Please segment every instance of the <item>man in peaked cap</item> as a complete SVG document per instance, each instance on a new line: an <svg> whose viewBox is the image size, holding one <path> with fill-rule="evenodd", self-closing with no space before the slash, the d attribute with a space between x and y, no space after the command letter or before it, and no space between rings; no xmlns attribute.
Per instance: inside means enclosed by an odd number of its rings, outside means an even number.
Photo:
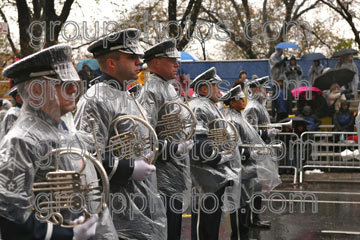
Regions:
<svg viewBox="0 0 360 240"><path fill-rule="evenodd" d="M73 158L64 155L61 159L49 153L53 150L62 147L74 147L81 148L82 144L80 140L84 136L75 131L71 131L61 118L75 109L76 82L80 80L71 62L71 47L67 45L56 45L28 56L4 69L3 76L9 78L13 78L23 102L20 114L16 122L0 143L0 156L2 160L0 164L0 213L1 217L0 222L1 235L3 239L85 239L102 236L108 232L106 239L118 239L107 209L100 216L94 215L91 220L73 228L65 228L49 223L39 221L33 212L33 208L37 208L36 196L32 190L34 182L45 182L47 172L54 171L57 159L59 159L58 166L60 170L69 171L79 171L83 168ZM93 164L88 164L83 172L87 179L88 183L98 180ZM64 215L64 222L68 223L78 217L69 212Z"/></svg>
<svg viewBox="0 0 360 240"><path fill-rule="evenodd" d="M120 137L115 132L114 120L121 116L132 115L147 121L145 111L127 91L127 86L132 80L136 80L140 70L141 58L144 54L139 44L138 38L141 32L136 29L127 29L109 35L95 42L87 48L92 53L99 63L102 74L81 98L76 106L78 110L75 116L75 124L76 128L92 133L89 119L95 119L96 138L103 156L103 164L108 173L110 180L110 192L116 196L120 194L123 198L115 197L112 203L113 211L113 221L120 239L166 239L166 219L164 206L157 190L155 173L156 167L148 163L147 159L151 157L153 153L148 148L132 154L131 159L125 159L125 157L113 154L113 137ZM148 129L137 123L136 134L142 137L151 136ZM127 130L121 121L116 127L121 133ZM139 142L131 142L129 145L133 146ZM140 196L134 198L128 196Z"/></svg>
<svg viewBox="0 0 360 240"><path fill-rule="evenodd" d="M231 235L231 239L238 239L240 236L240 239L249 240L250 206L250 194L244 184L249 178L245 173L240 176L242 177L240 203L240 208L235 211L236 212L230 214L231 227L232 229ZM241 120L246 121L246 120L242 118L242 112L245 107L245 95L242 90L240 85L236 85L238 86L231 88L228 93L223 96L220 100L224 102L225 105L230 106L225 116L226 120L231 121L237 129L240 137L244 144L244 129L246 132L246 128L241 128L242 123ZM243 169L249 161L250 157L250 153L248 148L237 147L242 156L241 161Z"/></svg>
<svg viewBox="0 0 360 240"><path fill-rule="evenodd" d="M225 128L228 134L237 134L236 129L233 133L227 128L224 116L217 108L216 104L220 98L220 93L218 85L222 80L216 73L216 69L213 67L199 75L191 82L190 86L197 93L199 97L193 99L189 104L192 111L194 112L197 122L195 133L195 145L190 155L191 171L191 175L197 195L192 199L193 204L201 202L203 204L196 204L192 209L192 218L191 222L192 232L192 239L218 239L220 221L222 213L222 209L231 211L237 209L237 206L240 202L240 173L241 169L239 152L237 148L225 150L220 145L220 149L211 144L215 142L209 137L210 131L216 128ZM232 210L227 203L233 203ZM215 197L206 197L210 194ZM220 125L215 124L217 120ZM209 213L209 209L214 210ZM232 144L238 144L231 141Z"/></svg>
<svg viewBox="0 0 360 240"><path fill-rule="evenodd" d="M269 78L267 77L262 77L248 82L244 90L250 93L247 106L246 106L244 114L248 121L253 125L265 125L270 123L270 117L266 109L266 88L265 84L268 82Z"/></svg>
<svg viewBox="0 0 360 240"><path fill-rule="evenodd" d="M249 123L255 128L262 126L257 130L262 139L266 142L270 142L273 137L277 134L277 130L273 128L266 128L266 125L270 124L270 116L266 108L266 89L269 78L267 76L260 78L256 79L249 82L247 86L250 90L251 93L248 102L244 111L244 117L248 123ZM251 218L251 226L255 227L266 228L270 228L270 222L265 221L261 221L258 214L252 213ZM257 209L261 209L261 198L257 197L254 200L254 207ZM277 167L276 166L271 170L277 175ZM261 182L258 187L258 191L262 189Z"/></svg>
<svg viewBox="0 0 360 240"><path fill-rule="evenodd" d="M239 150L242 155L241 161L242 163L242 171L241 180L242 178L240 208L230 215L231 225L232 228L231 239L238 239L239 235L241 239L249 239L249 228L251 224L251 197L256 190L261 192L261 188L255 189L251 186L261 187L257 183L265 180L271 189L272 188L280 183L275 164L269 159L264 161L264 157L269 158L272 156L262 154L261 156L257 157L257 152L263 152L264 148L253 148L250 155L249 149L240 147ZM244 117L242 111L245 107L244 100L245 96L239 87L232 88L221 100L230 107L226 113L226 119L234 124L239 134L242 144L259 145L266 145L254 127L249 124ZM262 225L265 226L266 222L262 221ZM255 198L254 203L259 200Z"/></svg>
<svg viewBox="0 0 360 240"><path fill-rule="evenodd" d="M270 138L274 137L277 133L276 129L271 128L264 131L265 126L270 123L270 116L266 108L266 92L269 88L267 84L269 80L268 75L248 82L246 88L250 95L248 103L245 108L244 112L244 116L249 123L256 128L259 128L256 126L261 125L262 127L258 129L259 133L263 140L267 142L270 141Z"/></svg>
<svg viewBox="0 0 360 240"><path fill-rule="evenodd" d="M180 53L176 48L176 39L170 39L153 46L145 51L144 61L148 66L149 74L144 86L141 91L141 102L147 112L150 123L157 131L159 138L163 145L167 149L166 154L161 154L156 161L157 173L157 179L159 190L165 197L166 211L168 223L168 239L175 240L181 238L181 230L183 203L183 199L173 197L180 194L185 198L189 195L191 182L190 177L189 159L188 152L192 147L192 141L185 141L181 132L172 134L171 139L163 136L161 132L163 128L158 128L158 121L161 120L165 113L162 107L166 103L171 102L182 103L179 93L175 89L172 83L176 76L179 65L177 61L180 57ZM173 104L167 109L173 112Z"/></svg>

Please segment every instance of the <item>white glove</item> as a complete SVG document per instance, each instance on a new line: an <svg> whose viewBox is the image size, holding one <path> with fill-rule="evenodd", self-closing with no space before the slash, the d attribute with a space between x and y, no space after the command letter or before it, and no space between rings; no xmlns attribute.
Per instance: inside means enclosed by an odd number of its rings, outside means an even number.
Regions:
<svg viewBox="0 0 360 240"><path fill-rule="evenodd" d="M271 128L267 130L268 136L271 138L277 135L279 131L280 130L273 128Z"/></svg>
<svg viewBox="0 0 360 240"><path fill-rule="evenodd" d="M179 154L183 154L190 151L193 148L194 144L193 140L189 140L184 142L183 142L179 144L178 145L177 151L176 154L181 155Z"/></svg>
<svg viewBox="0 0 360 240"><path fill-rule="evenodd" d="M149 159L152 156L153 152L149 153L144 157L139 158L134 161L134 168L132 176L132 179L139 181L143 181L144 180L148 177L154 172L156 171L156 167L153 165L148 164L145 160L145 159Z"/></svg>
<svg viewBox="0 0 360 240"><path fill-rule="evenodd" d="M231 160L232 154L224 154L226 155L222 155L222 157L220 161L219 160L218 165L222 164Z"/></svg>
<svg viewBox="0 0 360 240"><path fill-rule="evenodd" d="M73 228L73 234L74 232L73 240L86 240L94 236L95 236L96 228L98 219L98 215L96 214L95 214L88 220L85 223L78 225ZM81 222L84 221L84 216L80 216L80 217L74 220L73 223L76 224Z"/></svg>

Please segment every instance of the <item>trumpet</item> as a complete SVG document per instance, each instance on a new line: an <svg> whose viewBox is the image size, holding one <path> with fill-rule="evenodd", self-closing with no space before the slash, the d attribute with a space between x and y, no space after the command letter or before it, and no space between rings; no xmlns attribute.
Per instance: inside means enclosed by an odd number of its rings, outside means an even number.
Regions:
<svg viewBox="0 0 360 240"><path fill-rule="evenodd" d="M213 141L212 142L213 147L223 150L222 154L225 154L232 151L237 147L237 143L239 142L239 135L238 135L236 127L230 122L223 119L215 119L208 124L209 126L209 131L208 138Z"/></svg>
<svg viewBox="0 0 360 240"><path fill-rule="evenodd" d="M267 144L240 144L237 146L248 148L253 150L257 150L256 153L258 155L269 155L272 157L277 157L282 158L286 152L286 147L284 142L278 140L273 143Z"/></svg>
<svg viewBox="0 0 360 240"><path fill-rule="evenodd" d="M195 132L196 122L195 116L191 109L185 104L181 102L170 102L164 103L161 107L159 111L159 119L157 123L156 131L159 137L171 141L175 140L178 141L185 141L190 140Z"/></svg>
<svg viewBox="0 0 360 240"><path fill-rule="evenodd" d="M136 116L132 115L123 115L125 116L120 116L113 120L110 125L114 131L114 135L109 139L109 145L104 149L107 151L111 151L115 157L123 158L129 160L134 159L141 156L145 156L147 151L152 151L154 154L146 161L150 164L154 164L159 148L159 144L157 136L155 131L147 121ZM148 134L143 135L146 131ZM108 177L111 178L112 174Z"/></svg>
<svg viewBox="0 0 360 240"><path fill-rule="evenodd" d="M248 148L262 148L277 149L281 149L283 148L283 144L263 144L265 145L259 144L240 144L237 146Z"/></svg>
<svg viewBox="0 0 360 240"><path fill-rule="evenodd" d="M293 122L291 119L290 121L282 123L272 123L264 125L254 125L260 128L280 128L287 127L292 128L292 124Z"/></svg>
<svg viewBox="0 0 360 240"><path fill-rule="evenodd" d="M35 214L38 219L43 221L47 221L62 227L71 228L77 225L82 224L106 207L109 200L109 181L105 170L100 162L89 153L77 148L58 148L51 151L48 156L55 157L55 171L50 171L46 173L46 181L33 183L33 191L36 195L34 206ZM72 157L77 156L81 158L81 169L77 171L64 171L59 169L59 162L60 157L68 154ZM89 183L87 183L87 177L84 171L88 163L92 163L95 167L101 179ZM82 215L85 219L81 222L74 224L71 218L75 211L77 218ZM102 185L99 185L100 180Z"/></svg>

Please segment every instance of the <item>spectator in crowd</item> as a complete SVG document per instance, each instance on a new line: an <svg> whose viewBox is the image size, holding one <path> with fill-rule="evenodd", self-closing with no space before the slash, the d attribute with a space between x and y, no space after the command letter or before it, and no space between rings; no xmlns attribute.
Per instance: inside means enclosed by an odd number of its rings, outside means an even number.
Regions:
<svg viewBox="0 0 360 240"><path fill-rule="evenodd" d="M286 64L287 58L282 58L283 51L284 50L280 48L276 48L276 51L271 55L269 59L269 63L272 81L277 81L280 77L281 75L285 74Z"/></svg>
<svg viewBox="0 0 360 240"><path fill-rule="evenodd" d="M349 110L350 105L349 102L345 101L342 101L341 104L341 108L337 111L336 112L333 117L334 131L340 131L349 132L353 132L354 130L354 112Z"/></svg>
<svg viewBox="0 0 360 240"><path fill-rule="evenodd" d="M333 83L330 88L330 92L328 96L329 107L331 114L332 117L334 113L340 109L340 106L341 102L346 100L346 98L344 93L345 92L340 90L340 86L336 83Z"/></svg>
<svg viewBox="0 0 360 240"><path fill-rule="evenodd" d="M248 94L245 90L245 82L246 82L249 80L245 77L247 77L247 73L243 70L241 70L239 74L239 79L235 81L232 85L232 89L233 88L239 85L240 85L242 90L241 90L245 95L245 97L243 99L245 103L245 108L247 104L247 100ZM253 75L252 77L252 80L258 78L257 75ZM255 76L257 77L255 78L253 78Z"/></svg>
<svg viewBox="0 0 360 240"><path fill-rule="evenodd" d="M309 79L311 86L315 84L314 83L315 79L321 75L324 69L324 67L321 63L320 65L320 60L314 60L312 65L308 73L309 77Z"/></svg>
<svg viewBox="0 0 360 240"><path fill-rule="evenodd" d="M295 56L291 56L289 65L286 67L285 74L288 80L296 80L296 82L300 82L302 73L302 71L301 67L297 64ZM291 88L290 90L292 90Z"/></svg>
<svg viewBox="0 0 360 240"><path fill-rule="evenodd" d="M93 79L97 77L98 76L95 71L92 70L88 65L84 64L82 68L83 69L78 72L78 73L81 79L82 80L86 80L88 82Z"/></svg>
<svg viewBox="0 0 360 240"><path fill-rule="evenodd" d="M233 88L238 85L242 86L241 87L241 89L244 89L245 87L245 82L246 82L249 80L245 77L247 77L247 73L243 70L241 70L239 74L239 79L234 81L233 85L232 83L232 88Z"/></svg>
<svg viewBox="0 0 360 240"><path fill-rule="evenodd" d="M239 77L240 84L242 89L244 89L244 85L247 80L248 82L247 78L247 74L243 69L241 72L240 70Z"/></svg>
<svg viewBox="0 0 360 240"><path fill-rule="evenodd" d="M306 125L306 130L309 131L315 131L319 130L319 125L320 127L321 122L315 114L313 114L312 109L310 106L305 106L303 109L302 114L299 115L299 117L301 117L308 121L309 123L310 124Z"/></svg>
<svg viewBox="0 0 360 240"><path fill-rule="evenodd" d="M279 87L279 93L277 98L273 100L273 104L271 105L275 108L273 108L273 118L275 115L275 111L276 113L276 122L278 122L288 117L289 113L290 115L292 111L292 95L290 91L283 87L284 78L282 77L281 77L278 82ZM285 96L284 91L287 91L287 96Z"/></svg>
<svg viewBox="0 0 360 240"><path fill-rule="evenodd" d="M354 78L353 78L352 82L348 83L345 87L345 89L347 89L351 90L355 98L357 98L357 94L359 78L359 72L357 67L354 61L353 60L353 55L344 55L346 56L341 56L335 67L335 69L343 68L347 68L348 69L355 72Z"/></svg>

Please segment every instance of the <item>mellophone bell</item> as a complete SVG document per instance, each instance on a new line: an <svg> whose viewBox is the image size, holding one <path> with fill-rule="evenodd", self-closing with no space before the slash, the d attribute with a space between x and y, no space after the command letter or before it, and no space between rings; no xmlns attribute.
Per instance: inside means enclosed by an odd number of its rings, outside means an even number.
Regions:
<svg viewBox="0 0 360 240"><path fill-rule="evenodd" d="M24 103L17 121L0 143L0 155L2 160L0 164L0 195L1 235L3 239L28 239L30 235L40 239L52 238L65 239L77 238L80 233L78 226L82 226L93 232L97 238L107 233L106 239L118 239L107 206L107 202L109 195L109 189L107 176L100 162L87 152L88 146L82 145L82 134L71 127L70 123L74 106L74 94L77 90L78 75L71 62L71 47L67 45L56 45L28 56L4 69L3 73L5 77L13 78ZM94 235L87 232L81 236L89 237ZM64 91L59 90L65 85L67 86Z"/></svg>

